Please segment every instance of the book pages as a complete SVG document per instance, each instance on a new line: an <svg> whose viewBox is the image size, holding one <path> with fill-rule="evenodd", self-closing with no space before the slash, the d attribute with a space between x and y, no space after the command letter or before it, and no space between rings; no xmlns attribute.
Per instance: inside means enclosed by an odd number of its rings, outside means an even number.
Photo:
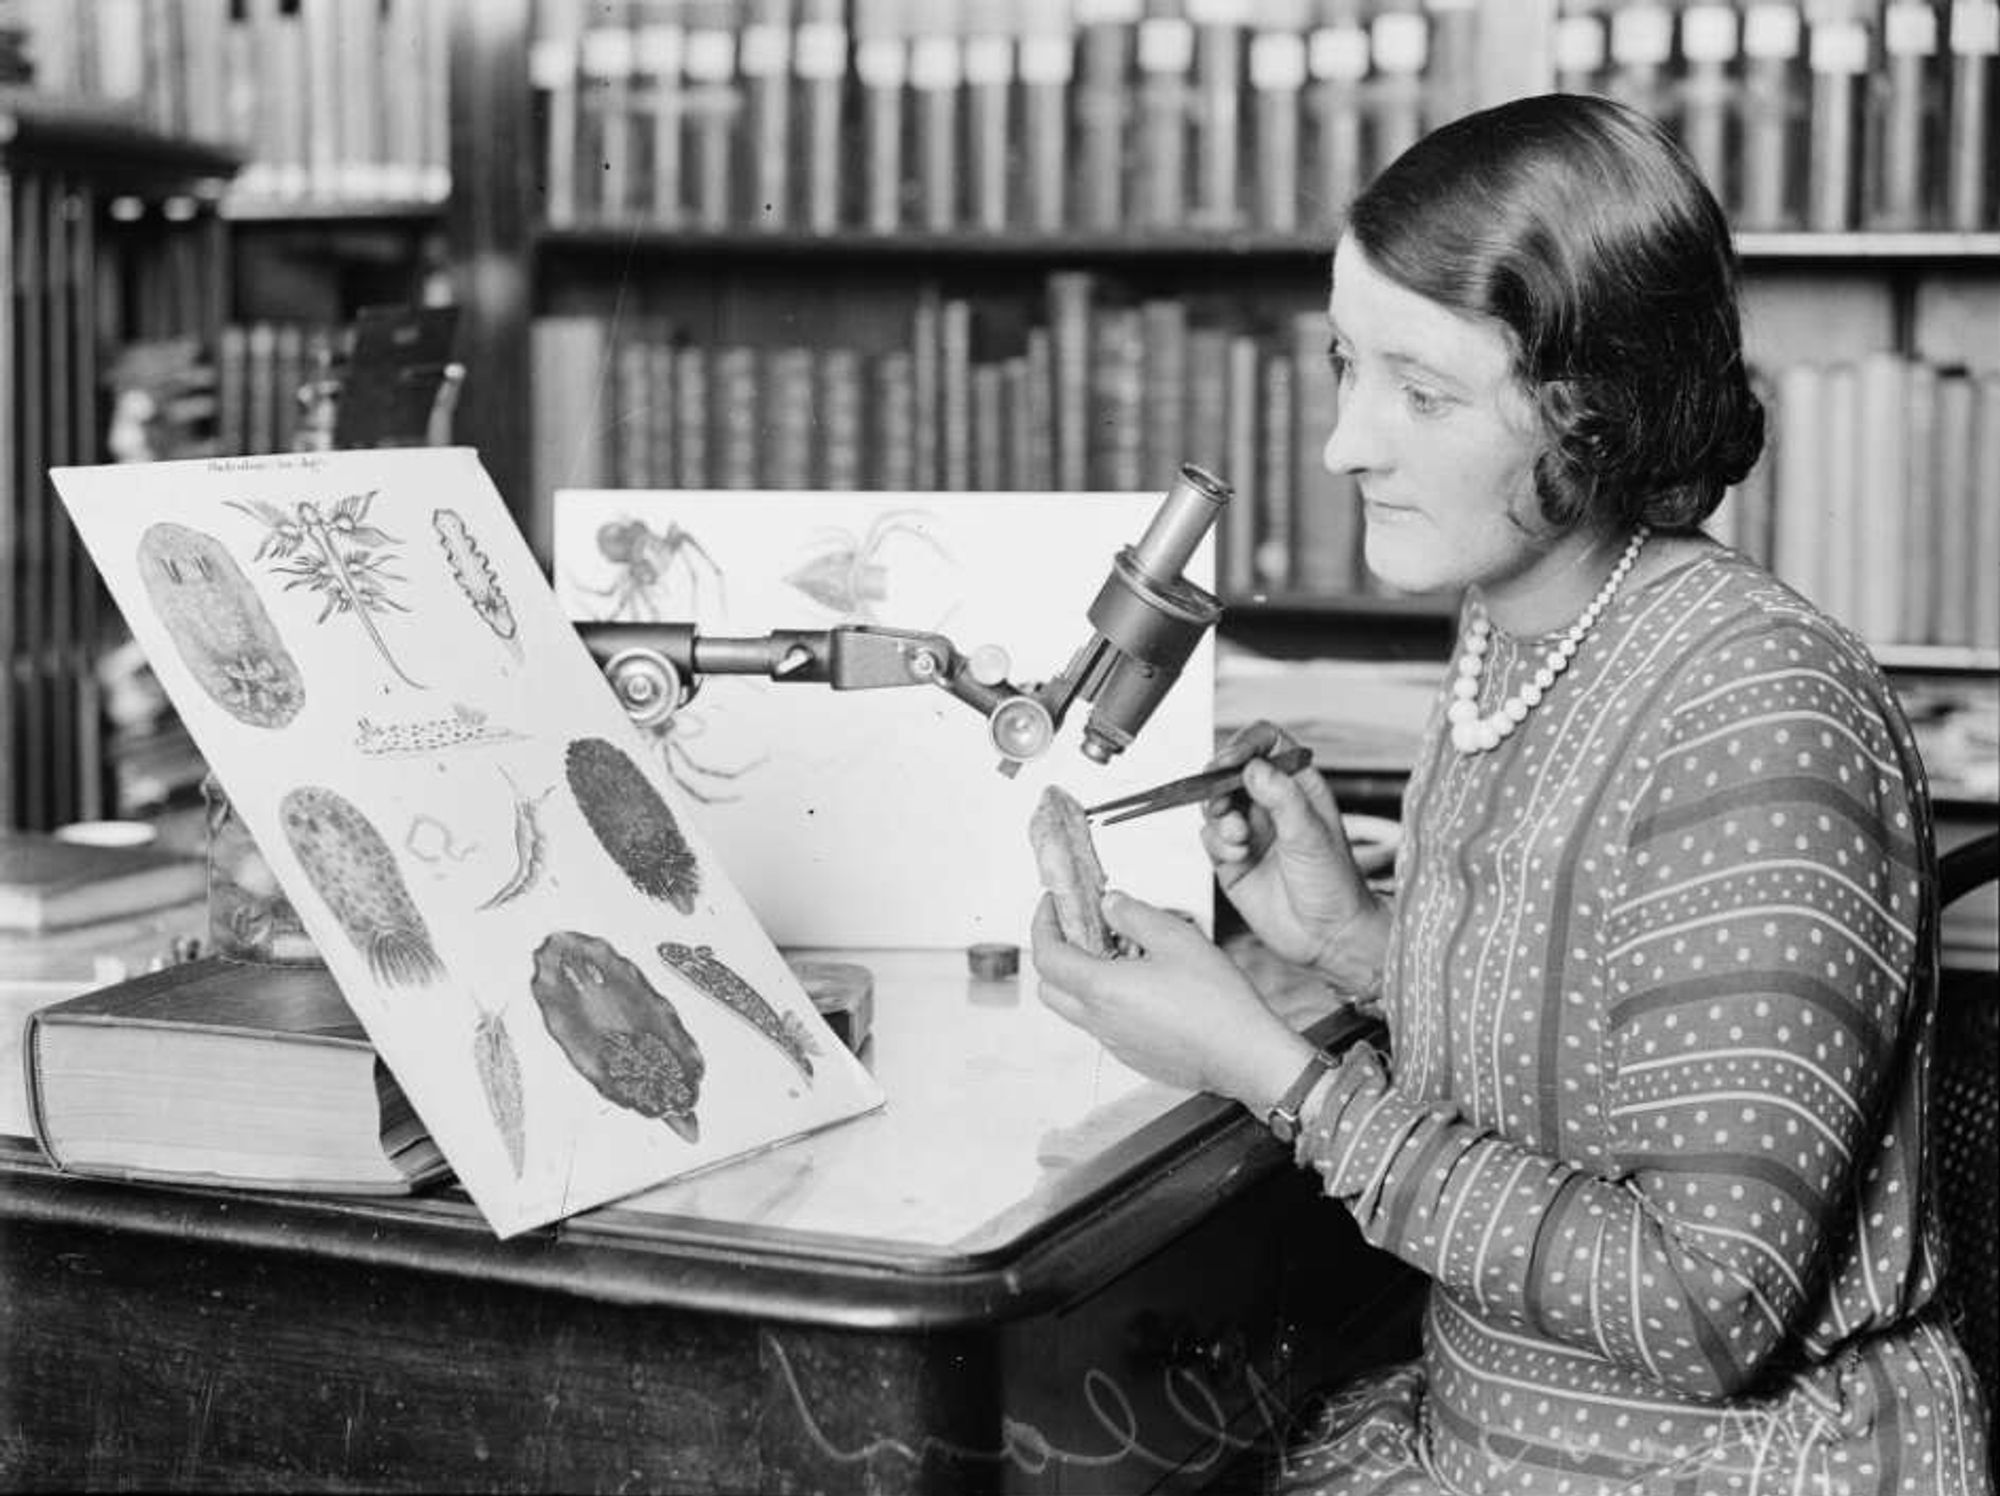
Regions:
<svg viewBox="0 0 2000 1496"><path fill-rule="evenodd" d="M419 448L54 470L54 484L131 629L376 1046L490 1224L504 1237L879 1106L880 1088L827 1029L737 887L703 828L704 812L632 724L566 619L495 488L470 449Z"/></svg>
<svg viewBox="0 0 2000 1496"><path fill-rule="evenodd" d="M711 674L650 745L651 761L702 802L700 819L764 927L783 945L961 948L976 941L1025 942L1040 889L1026 827L1044 785L1061 784L1088 805L1198 770L1213 753L1213 640L1204 638L1131 747L1102 767L1079 752L1090 705L1076 702L1051 748L1006 778L980 711L934 686L849 690L753 675ZM962 654L996 645L1008 655L1007 679L1024 690L1057 676L1093 634L1087 615L1121 548L1137 543L1161 504L1162 493L692 492L599 490L558 493L554 516L556 592L574 619L695 622L702 637L749 637L854 624L945 635ZM1198 840L1199 813L1192 809L1103 828L1099 847L1113 885L1209 923L1213 876ZM1212 586L1213 538L1194 551L1185 575L1201 587Z"/></svg>

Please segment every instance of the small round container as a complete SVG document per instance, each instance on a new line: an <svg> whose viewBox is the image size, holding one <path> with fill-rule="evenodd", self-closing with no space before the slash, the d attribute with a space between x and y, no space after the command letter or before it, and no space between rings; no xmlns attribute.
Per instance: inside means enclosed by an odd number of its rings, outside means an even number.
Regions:
<svg viewBox="0 0 2000 1496"><path fill-rule="evenodd" d="M322 966L318 951L243 822L212 773L203 779L207 836L209 953L238 962L284 966Z"/></svg>

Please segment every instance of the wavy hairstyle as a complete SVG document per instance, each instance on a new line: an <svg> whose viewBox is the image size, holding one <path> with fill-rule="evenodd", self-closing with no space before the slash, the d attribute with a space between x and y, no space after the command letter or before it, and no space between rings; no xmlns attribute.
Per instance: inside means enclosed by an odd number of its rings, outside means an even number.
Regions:
<svg viewBox="0 0 2000 1496"><path fill-rule="evenodd" d="M1657 124L1635 111L1597 96L1548 95L1517 100L1464 117L1429 134L1389 165L1353 203L1346 227L1373 266L1411 291L1462 313L1499 321L1512 335L1518 372L1536 403L1548 442L1535 467L1542 516L1553 526L1649 524L1665 532L1693 531L1753 465L1763 447L1765 414L1746 377L1737 300L1738 267L1725 216L1687 158Z"/></svg>

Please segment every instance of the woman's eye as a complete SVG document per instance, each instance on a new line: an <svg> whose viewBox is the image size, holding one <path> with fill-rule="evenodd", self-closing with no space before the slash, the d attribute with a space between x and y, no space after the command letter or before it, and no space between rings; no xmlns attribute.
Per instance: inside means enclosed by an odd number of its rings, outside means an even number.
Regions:
<svg viewBox="0 0 2000 1496"><path fill-rule="evenodd" d="M1352 362L1345 352L1337 348L1328 350L1327 357L1328 365L1338 382L1345 383L1352 377Z"/></svg>
<svg viewBox="0 0 2000 1496"><path fill-rule="evenodd" d="M1405 385L1404 390L1406 400L1413 412L1420 416L1433 416L1442 413L1450 403L1448 397L1420 385Z"/></svg>

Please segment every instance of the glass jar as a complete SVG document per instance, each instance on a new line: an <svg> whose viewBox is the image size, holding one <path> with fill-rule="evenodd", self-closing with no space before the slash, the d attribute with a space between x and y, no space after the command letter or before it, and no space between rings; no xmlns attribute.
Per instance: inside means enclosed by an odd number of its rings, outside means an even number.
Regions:
<svg viewBox="0 0 2000 1496"><path fill-rule="evenodd" d="M201 785L206 806L209 953L238 962L288 966L314 966L323 964L316 948L265 859L219 781L210 772Z"/></svg>

